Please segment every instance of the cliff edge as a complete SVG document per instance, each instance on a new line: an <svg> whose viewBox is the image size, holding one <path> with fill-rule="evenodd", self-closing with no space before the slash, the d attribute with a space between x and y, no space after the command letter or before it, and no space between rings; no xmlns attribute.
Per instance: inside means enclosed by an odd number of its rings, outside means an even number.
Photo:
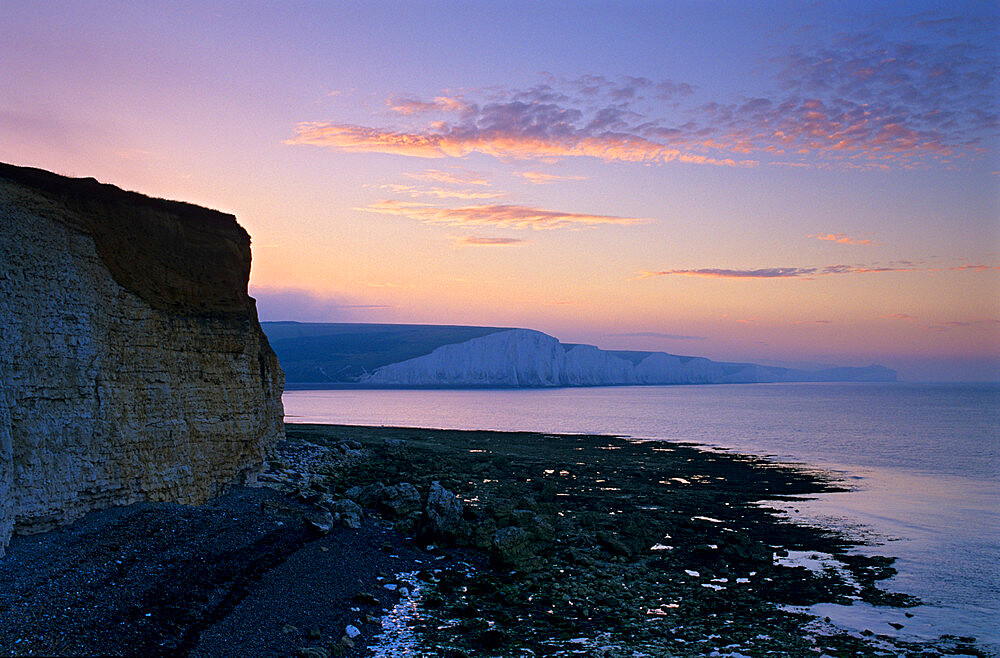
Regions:
<svg viewBox="0 0 1000 658"><path fill-rule="evenodd" d="M253 474L274 443L283 436L282 371L259 325L254 300L246 294L250 267L250 237L233 216L184 203L150 198L89 179L71 179L40 170L0 164L0 556L11 533L37 532L74 519L93 509L145 500L199 503L220 492L227 484Z"/></svg>

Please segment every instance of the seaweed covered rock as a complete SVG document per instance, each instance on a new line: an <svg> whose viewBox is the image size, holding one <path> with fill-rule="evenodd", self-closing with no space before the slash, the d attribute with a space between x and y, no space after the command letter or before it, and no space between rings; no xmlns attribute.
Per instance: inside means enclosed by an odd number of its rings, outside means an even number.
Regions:
<svg viewBox="0 0 1000 658"><path fill-rule="evenodd" d="M421 505L421 497L417 489L411 484L404 482L397 485L387 487L382 490L382 497L380 501L380 506L383 511L394 517L403 517L419 510Z"/></svg>
<svg viewBox="0 0 1000 658"><path fill-rule="evenodd" d="M430 487L425 510L426 518L426 531L431 535L444 537L453 536L459 529L462 518L463 508L461 500L453 493L444 488L438 481L433 481Z"/></svg>
<svg viewBox="0 0 1000 658"><path fill-rule="evenodd" d="M500 565L511 566L525 566L534 555L534 547L529 533L519 527L507 527L497 530L493 537L492 546L492 559Z"/></svg>

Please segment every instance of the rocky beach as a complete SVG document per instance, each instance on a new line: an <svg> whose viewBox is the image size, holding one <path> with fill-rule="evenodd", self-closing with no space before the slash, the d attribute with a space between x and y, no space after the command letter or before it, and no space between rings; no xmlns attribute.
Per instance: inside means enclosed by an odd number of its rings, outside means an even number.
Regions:
<svg viewBox="0 0 1000 658"><path fill-rule="evenodd" d="M4 2L0 38L0 656L512 658L1000 657L1000 0L547 2L153 2Z"/></svg>
<svg viewBox="0 0 1000 658"><path fill-rule="evenodd" d="M919 602L878 585L894 572L890 559L867 555L852 537L795 522L766 505L838 489L827 476L726 452L710 452L688 445L597 436L306 425L287 425L286 435L256 486L238 486L200 506L147 502L92 512L71 525L42 534L14 537L0 566L0 650L5 655L104 655L499 656L562 655L625 656L777 655L890 656L984 655L970 638L945 637L922 645L895 639L889 627L850 634L791 608L814 603L863 601L906 608Z"/></svg>

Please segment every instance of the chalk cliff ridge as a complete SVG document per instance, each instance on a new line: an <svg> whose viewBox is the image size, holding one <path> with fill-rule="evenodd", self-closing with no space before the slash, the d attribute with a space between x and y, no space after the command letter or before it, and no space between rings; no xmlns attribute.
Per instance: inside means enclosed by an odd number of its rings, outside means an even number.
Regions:
<svg viewBox="0 0 1000 658"><path fill-rule="evenodd" d="M250 238L232 216L188 204L146 197L89 179L70 179L40 170L0 164L0 556L11 532L39 532L76 518L92 509L150 499L198 503L220 492L229 483L251 477L283 432L281 397L284 381L277 359L258 323L255 302L246 292L250 266Z"/></svg>
<svg viewBox="0 0 1000 658"><path fill-rule="evenodd" d="M441 346L422 356L382 366L358 379L359 384L370 386L467 386L532 387L624 385L747 383L841 381L896 381L896 372L880 366L807 370L742 363L717 362L701 357L679 356L661 352L636 352L603 350L590 345L560 343L556 338L538 331L523 329L508 329L494 332L462 342Z"/></svg>
<svg viewBox="0 0 1000 658"><path fill-rule="evenodd" d="M343 323L309 323L283 321L261 323L283 367L289 385L297 388L352 387L386 388L411 387L547 387L794 382L882 382L898 380L895 371L881 366L795 368L739 362L720 362L701 357L646 351L603 350L591 345L562 343L551 335L530 329L468 326Z"/></svg>

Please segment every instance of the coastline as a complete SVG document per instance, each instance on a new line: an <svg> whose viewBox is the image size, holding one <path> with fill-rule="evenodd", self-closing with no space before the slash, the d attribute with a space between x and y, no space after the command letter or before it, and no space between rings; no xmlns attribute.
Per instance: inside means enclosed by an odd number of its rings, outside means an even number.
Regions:
<svg viewBox="0 0 1000 658"><path fill-rule="evenodd" d="M984 655L969 638L947 638L923 645L894 639L891 628L873 628L863 634L842 632L785 607L860 600L882 605L912 605L907 596L882 590L876 584L893 573L890 558L856 555L857 541L829 530L790 521L765 504L838 490L838 484L822 473L773 464L762 458L700 449L690 444L638 441L606 436L288 424L287 439L261 479L266 488L239 488L199 508L148 502L94 513L75 524L43 535L14 538L9 558L0 562L0 580L22 572L0 595L0 647L5 655L135 653L140 647L155 654L216 655L223 646L250 655L389 655L390 627L408 621L384 612L403 603L411 606L413 655L512 655L588 652L592 655L696 655L774 652L778 655L831 654ZM460 517L451 524L434 523L426 501L434 484L462 501ZM805 566L812 556L830 556L839 568L811 570ZM360 529L349 528L351 503L364 508ZM47 608L74 610L76 615L48 615ZM418 500L408 500L403 482L417 491ZM348 624L360 634L344 643Z"/></svg>

